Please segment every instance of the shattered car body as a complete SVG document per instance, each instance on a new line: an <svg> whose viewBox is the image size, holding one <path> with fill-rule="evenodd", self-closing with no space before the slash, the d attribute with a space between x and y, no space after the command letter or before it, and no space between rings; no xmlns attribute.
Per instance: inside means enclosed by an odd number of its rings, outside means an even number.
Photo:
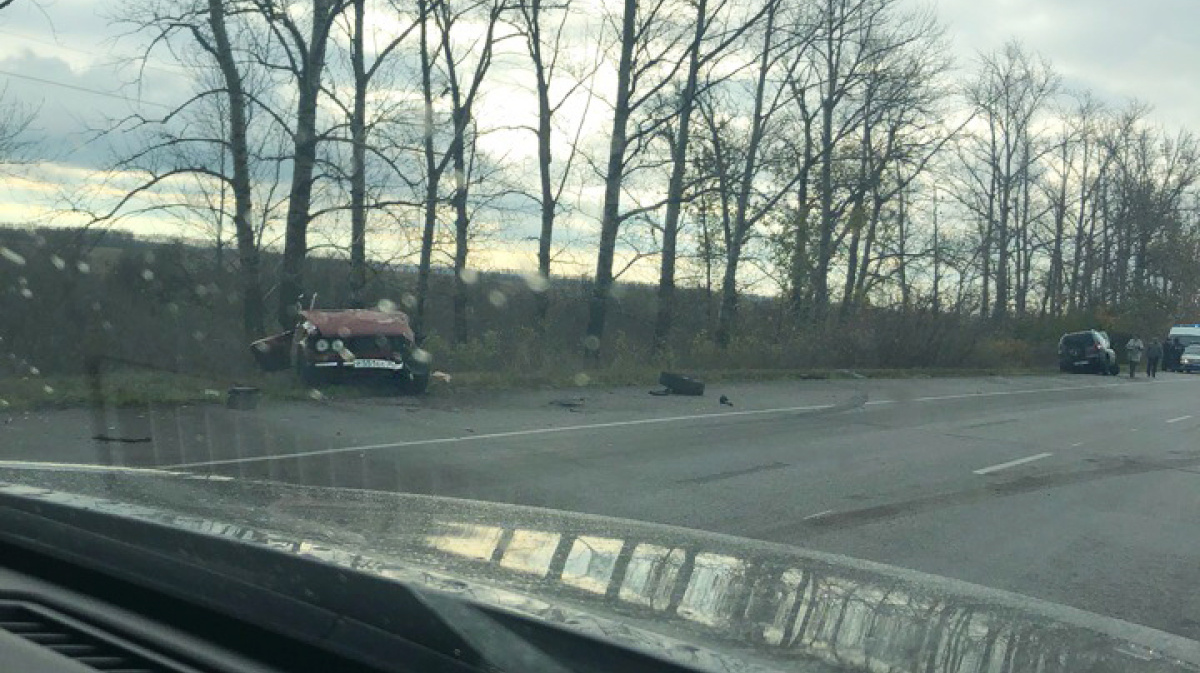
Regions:
<svg viewBox="0 0 1200 673"><path fill-rule="evenodd" d="M426 390L430 376L430 355L417 346L415 335L405 313L355 309L340 310L308 310L300 312L300 323L292 330L256 341L250 346L256 360L265 371L277 371L292 367L304 383L310 384L352 376L359 378L373 377L394 381L409 392L420 393Z"/></svg>

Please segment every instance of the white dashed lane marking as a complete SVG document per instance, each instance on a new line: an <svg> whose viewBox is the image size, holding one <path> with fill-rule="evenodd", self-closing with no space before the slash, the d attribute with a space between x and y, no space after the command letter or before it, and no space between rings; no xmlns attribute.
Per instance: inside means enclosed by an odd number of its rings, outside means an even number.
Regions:
<svg viewBox="0 0 1200 673"><path fill-rule="evenodd" d="M1034 455L983 468L973 471L975 475L984 475L1032 462L1046 458L1051 457L1052 453L1047 452Z"/></svg>

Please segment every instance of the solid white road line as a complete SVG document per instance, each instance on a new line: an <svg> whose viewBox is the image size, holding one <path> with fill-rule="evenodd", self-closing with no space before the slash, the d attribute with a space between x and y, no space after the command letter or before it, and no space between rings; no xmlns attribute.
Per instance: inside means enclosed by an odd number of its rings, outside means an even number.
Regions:
<svg viewBox="0 0 1200 673"><path fill-rule="evenodd" d="M835 510L829 509L810 515L803 517L802 521L803 520L807 521L823 517L828 515L834 513Z"/></svg>
<svg viewBox="0 0 1200 673"><path fill-rule="evenodd" d="M494 439L573 432L622 427L745 416L820 411L835 408L834 404L825 404L755 410L751 410L629 420L590 424L521 430L379 444L343 447L285 454L186 463L164 466L163 469L175 469L249 463L352 452L361 452L385 449L455 443Z"/></svg>
<svg viewBox="0 0 1200 673"><path fill-rule="evenodd" d="M1046 458L1054 455L1047 452L991 466L972 471L977 475L984 475Z"/></svg>
<svg viewBox="0 0 1200 673"><path fill-rule="evenodd" d="M1166 423L1171 424L1189 419L1193 417L1192 415L1185 415L1183 416L1167 420Z"/></svg>
<svg viewBox="0 0 1200 673"><path fill-rule="evenodd" d="M264 462L322 455L466 442L474 441L632 426L746 416L818 411L832 409L838 405L819 405L736 411L645 419L492 433L368 445L332 448L287 454L184 463L165 466L161 469L181 469L212 466ZM914 398L910 402L924 402L1096 389L1116 387L1126 383L1112 383L1096 385L1067 386L1009 391L998 391ZM896 403L902 400L875 400L865 402L865 407Z"/></svg>

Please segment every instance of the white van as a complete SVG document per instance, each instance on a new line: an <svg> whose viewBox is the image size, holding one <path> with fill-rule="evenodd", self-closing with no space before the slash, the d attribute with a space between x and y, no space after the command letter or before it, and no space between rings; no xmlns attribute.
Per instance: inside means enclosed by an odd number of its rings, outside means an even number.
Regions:
<svg viewBox="0 0 1200 673"><path fill-rule="evenodd" d="M1172 327L1169 332L1169 339L1173 340L1177 338L1184 347L1194 344L1200 344L1200 323L1195 324L1179 324Z"/></svg>

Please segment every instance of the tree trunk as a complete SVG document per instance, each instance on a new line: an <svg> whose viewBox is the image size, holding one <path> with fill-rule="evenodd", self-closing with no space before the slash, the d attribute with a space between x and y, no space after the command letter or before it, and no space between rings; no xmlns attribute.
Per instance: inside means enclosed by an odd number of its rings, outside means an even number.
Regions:
<svg viewBox="0 0 1200 673"><path fill-rule="evenodd" d="M551 249L557 204L555 197L551 171L552 163L551 132L552 112L550 102L550 84L547 77L542 51L541 30L541 0L531 0L530 31L531 60L534 67L538 105L538 123L537 134L539 163L541 226L538 251L538 272L542 281L541 287L535 294L535 327L539 333L544 333L548 316L550 294L548 290L551 270Z"/></svg>
<svg viewBox="0 0 1200 673"><path fill-rule="evenodd" d="M632 60L636 37L637 0L624 0L621 47L617 78L617 91L606 173L601 228L594 285L589 307L589 319L587 327L588 347L590 355L598 355L600 340L603 336L607 309L607 303L613 280L613 266L617 236L620 224L619 209L624 169L628 119L630 115L631 79Z"/></svg>
<svg viewBox="0 0 1200 673"><path fill-rule="evenodd" d="M420 16L420 65L424 106L423 117L423 153L425 164L424 218L418 268L416 302L415 331L427 331L427 307L431 269L432 251L437 222L437 213L441 169L437 163L434 145L433 97L431 79L433 66L429 46L428 28L430 17L429 0L417 0Z"/></svg>
<svg viewBox="0 0 1200 673"><path fill-rule="evenodd" d="M698 0L695 29L689 59L685 85L679 99L678 126L672 149L672 170L668 186L667 202L664 222L654 338L654 349L660 353L667 344L671 329L675 289L675 271L678 235L688 146L690 137L690 123L699 73L701 44L707 28L707 0Z"/></svg>
<svg viewBox="0 0 1200 673"><path fill-rule="evenodd" d="M321 79L334 0L313 0L312 25L307 50L301 54L302 62L298 64L297 81L297 110L293 170L286 221L285 244L281 273L278 318L282 327L287 328L294 322L296 301L303 291L307 249L307 230L309 223L317 145L316 129L317 105L321 89Z"/></svg>
<svg viewBox="0 0 1200 673"><path fill-rule="evenodd" d="M229 144L233 167L232 187L235 203L234 221L239 261L239 278L242 295L242 319L245 336L252 340L261 337L265 331L264 320L265 311L260 276L260 253L251 221L252 213L252 188L249 164L248 123L246 114L247 102L241 74L237 68L225 23L224 4L219 0L208 0L209 24L214 36L215 50L229 102Z"/></svg>
<svg viewBox="0 0 1200 673"><path fill-rule="evenodd" d="M355 86L350 128L352 143L351 191L350 306L361 307L363 300L362 294L366 285L366 267L365 238L367 218L366 205L366 103L368 80L365 69L364 40L365 0L353 0L353 17L354 25L351 50L351 57Z"/></svg>

